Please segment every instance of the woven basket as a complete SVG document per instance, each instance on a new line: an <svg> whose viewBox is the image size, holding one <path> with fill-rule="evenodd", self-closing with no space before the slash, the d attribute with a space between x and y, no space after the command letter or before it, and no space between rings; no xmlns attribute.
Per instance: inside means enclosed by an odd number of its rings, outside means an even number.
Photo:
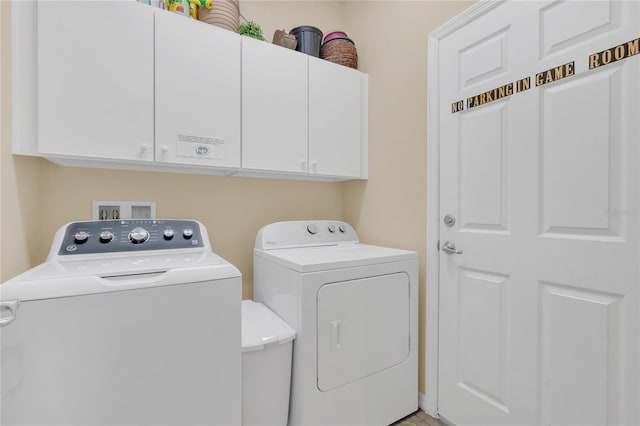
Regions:
<svg viewBox="0 0 640 426"><path fill-rule="evenodd" d="M358 59L356 47L350 39L332 39L322 45L320 51L320 58L342 65L357 69Z"/></svg>
<svg viewBox="0 0 640 426"><path fill-rule="evenodd" d="M199 20L234 32L238 32L239 18L239 4L238 0L214 0L212 9L207 9L203 7L199 7L198 16Z"/></svg>

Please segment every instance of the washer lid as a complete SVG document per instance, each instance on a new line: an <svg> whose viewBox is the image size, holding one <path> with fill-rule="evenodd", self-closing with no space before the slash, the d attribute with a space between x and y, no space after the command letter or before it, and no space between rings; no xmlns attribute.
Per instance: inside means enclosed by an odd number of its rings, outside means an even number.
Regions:
<svg viewBox="0 0 640 426"><path fill-rule="evenodd" d="M266 251L255 249L253 255L273 261L296 271L303 273L370 265L375 264L411 260L417 260L417 252L357 243L344 243L330 246L306 247L270 250Z"/></svg>
<svg viewBox="0 0 640 426"><path fill-rule="evenodd" d="M246 352L262 350L266 346L272 344L283 344L292 341L295 337L295 331L290 327L278 316L261 303L257 303L251 300L242 300L242 352Z"/></svg>
<svg viewBox="0 0 640 426"><path fill-rule="evenodd" d="M16 299L24 301L76 296L155 287L213 281L230 278L238 278L242 275L233 265L211 252L196 251L188 253L176 251L167 251L162 254L127 256L107 254L101 256L87 255L80 258L67 261L51 261L40 265L0 285L0 301Z"/></svg>

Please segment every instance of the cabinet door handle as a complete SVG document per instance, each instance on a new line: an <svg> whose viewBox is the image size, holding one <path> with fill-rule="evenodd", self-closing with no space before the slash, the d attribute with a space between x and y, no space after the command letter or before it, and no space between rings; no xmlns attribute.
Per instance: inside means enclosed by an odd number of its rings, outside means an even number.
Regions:
<svg viewBox="0 0 640 426"><path fill-rule="evenodd" d="M141 143L143 144L140 144L140 147L141 151L145 152L146 151L149 149L149 145L145 143Z"/></svg>
<svg viewBox="0 0 640 426"><path fill-rule="evenodd" d="M162 153L167 153L169 149L168 146L164 145L162 145L160 149Z"/></svg>
<svg viewBox="0 0 640 426"><path fill-rule="evenodd" d="M306 171L307 165L307 161L303 159L301 159L300 162L301 169L302 171Z"/></svg>
<svg viewBox="0 0 640 426"><path fill-rule="evenodd" d="M311 166L314 172L315 170L316 172L317 166L317 162L318 161L314 160L311 162Z"/></svg>

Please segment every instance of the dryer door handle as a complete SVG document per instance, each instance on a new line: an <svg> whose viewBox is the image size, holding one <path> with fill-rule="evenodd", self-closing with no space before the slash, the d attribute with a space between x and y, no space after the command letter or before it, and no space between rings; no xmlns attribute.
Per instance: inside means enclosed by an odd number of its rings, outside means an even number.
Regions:
<svg viewBox="0 0 640 426"><path fill-rule="evenodd" d="M331 352L341 351L340 336L340 326L341 320L335 320L331 322Z"/></svg>

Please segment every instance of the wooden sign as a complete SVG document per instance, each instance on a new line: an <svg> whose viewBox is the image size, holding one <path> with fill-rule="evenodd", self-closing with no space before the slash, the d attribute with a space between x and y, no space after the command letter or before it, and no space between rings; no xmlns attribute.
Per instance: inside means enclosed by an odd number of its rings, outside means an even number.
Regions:
<svg viewBox="0 0 640 426"><path fill-rule="evenodd" d="M546 84L571 76L575 75L575 62L573 61L562 65L542 72L536 74L536 86L540 86Z"/></svg>
<svg viewBox="0 0 640 426"><path fill-rule="evenodd" d="M640 37L594 54L589 55L589 70L593 69L636 55L640 54ZM510 96L514 95L514 83L509 83L501 86L468 98L466 100L466 108L469 109L489 103ZM575 60L536 74L535 79L536 87L541 86L570 77L575 76ZM516 94L531 89L531 77L525 77L515 82ZM465 110L465 104L464 99L452 103L452 114Z"/></svg>
<svg viewBox="0 0 640 426"><path fill-rule="evenodd" d="M509 96L513 95L513 83L507 84L480 94L467 99L467 108L471 108L475 107Z"/></svg>
<svg viewBox="0 0 640 426"><path fill-rule="evenodd" d="M636 39L605 50L601 52L595 53L589 56L589 69L594 69L607 64L621 60L640 53L640 38Z"/></svg>

